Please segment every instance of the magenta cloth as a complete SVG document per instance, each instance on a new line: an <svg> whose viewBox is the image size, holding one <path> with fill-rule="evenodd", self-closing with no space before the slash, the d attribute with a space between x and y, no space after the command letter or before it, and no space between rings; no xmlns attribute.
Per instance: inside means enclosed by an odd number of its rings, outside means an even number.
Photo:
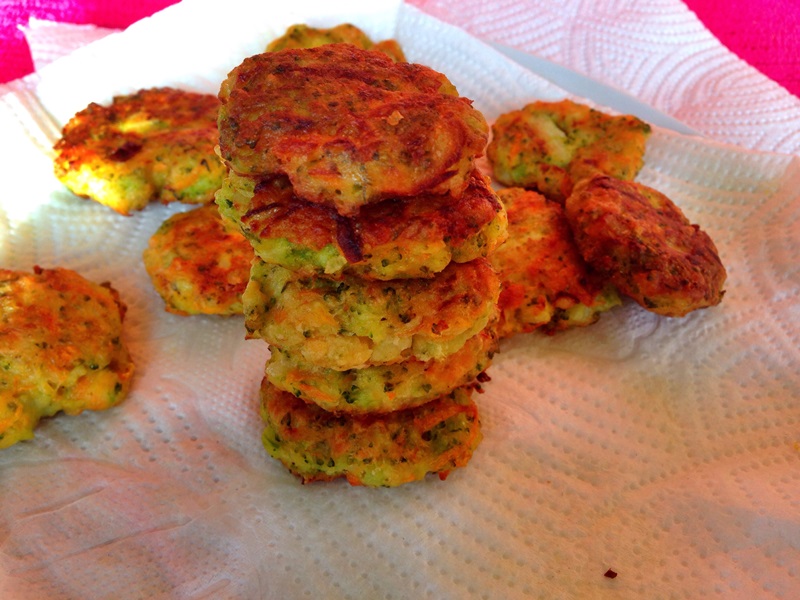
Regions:
<svg viewBox="0 0 800 600"><path fill-rule="evenodd" d="M686 0L686 4L716 37L735 54L796 95L800 95L800 0ZM140 19L177 2L177 0L141 0L134 2L120 2L112 0L0 0L0 83L20 77L32 71L33 67L24 38L17 25L27 23L30 16L51 20L116 28L123 28Z"/></svg>

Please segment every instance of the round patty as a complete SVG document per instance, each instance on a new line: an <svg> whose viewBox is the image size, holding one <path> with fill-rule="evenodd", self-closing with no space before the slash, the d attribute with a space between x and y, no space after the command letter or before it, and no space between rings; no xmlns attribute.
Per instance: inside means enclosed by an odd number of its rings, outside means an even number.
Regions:
<svg viewBox="0 0 800 600"><path fill-rule="evenodd" d="M55 144L55 174L62 183L76 195L94 200L126 215L143 208L152 201L167 202L204 203L211 202L225 175L225 167L214 152L218 141L217 122L219 102L215 95L194 93L170 88L155 88L115 97L110 107L93 103L70 119L63 129L61 138Z"/></svg>
<svg viewBox="0 0 800 600"><path fill-rule="evenodd" d="M117 292L109 285L90 282L76 272L63 268L43 269L36 267L32 273L0 269L0 449L33 437L33 431L41 418L52 416L61 411L72 416L86 410L104 410L121 402L127 396L134 370L134 365L123 339L122 325L126 309Z"/></svg>
<svg viewBox="0 0 800 600"><path fill-rule="evenodd" d="M455 468L466 466L482 437L477 407L471 398L472 388L464 387L421 406L391 413L356 416L335 415L276 388L264 378L261 388L261 414L266 426L261 439L266 451L305 483L345 478L353 485L376 487L390 487L421 480L429 473L437 473L442 480Z"/></svg>
<svg viewBox="0 0 800 600"><path fill-rule="evenodd" d="M622 181L608 176L596 176L580 184L566 202L565 213L573 231L578 248L589 265L646 309L665 316L680 317L694 310L716 305L722 300L726 272L713 241L698 225L691 224L679 208L662 193L638 183Z"/></svg>
<svg viewBox="0 0 800 600"><path fill-rule="evenodd" d="M488 180L474 170L465 191L460 197L424 193L410 198L389 199L362 207L357 217L340 216L333 207L300 200L284 177L266 179L259 182L230 173L217 195L217 203L223 216L242 231L265 262L277 264L307 276L316 274L333 276L348 273L371 279L387 280L401 278L431 277L443 270L451 261L466 262L489 254L506 239L506 214Z"/></svg>
<svg viewBox="0 0 800 600"><path fill-rule="evenodd" d="M257 178L279 174L287 175L298 197L334 206L341 215L355 215L361 206L381 199L415 195L425 192L460 195L467 186L475 157L482 154L488 138L488 127L481 113L474 109L470 101L461 97L445 76L423 65L395 62L381 53L363 50L349 44L330 44L319 47L268 52L247 58L225 79L218 94L222 102L219 120L221 156L236 173Z"/></svg>
<svg viewBox="0 0 800 600"><path fill-rule="evenodd" d="M518 188L507 188L499 191L499 196L507 210L509 222L509 238L489 259L501 277L499 336L506 337L539 329L549 333L577 326L585 326L596 322L601 313L621 303L618 293L606 280L589 271L577 248L562 206L536 192Z"/></svg>
<svg viewBox="0 0 800 600"><path fill-rule="evenodd" d="M459 350L468 339L482 330L496 313L496 304L499 293L499 279L486 259L477 259L466 264L451 263L437 278L395 280L390 282L372 281L346 276L337 280L318 277L299 277L282 267L254 261L248 286L243 296L245 323L250 336L261 338L289 353L298 353L304 361L316 366L339 370L399 362L413 357L423 361L443 358Z"/></svg>
<svg viewBox="0 0 800 600"><path fill-rule="evenodd" d="M490 365L492 357L497 348L497 339L492 327L488 327L471 338L456 352L442 359L424 362L413 358L389 365L379 365L341 371L306 364L299 353L289 353L275 346L270 347L271 354L265 369L267 379L275 386L331 412L354 414L389 412L420 405L450 392L455 388L471 383Z"/></svg>
<svg viewBox="0 0 800 600"><path fill-rule="evenodd" d="M254 254L251 246L242 234L232 228L226 228L215 204L210 204L170 216L150 238L148 246L143 253L144 264L155 289L164 301L166 310L179 315L203 314L222 315L242 314L242 295L249 279L250 267Z"/></svg>
<svg viewBox="0 0 800 600"><path fill-rule="evenodd" d="M495 178L505 185L523 187L538 191L549 198L563 203L577 181L597 173L604 173L621 179L632 180L643 166L646 141L651 131L648 124L633 116L613 116L569 100L554 102L533 102L518 110L501 115L492 126L492 139L487 149L487 156L491 162Z"/></svg>
<svg viewBox="0 0 800 600"><path fill-rule="evenodd" d="M302 24L296 24L289 27L284 34L268 44L266 51L271 52L294 48L308 48L335 43L348 43L366 50L380 51L396 61L405 61L405 56L398 42L394 40L383 40L376 43L361 29L352 24L345 23L329 28L317 28Z"/></svg>

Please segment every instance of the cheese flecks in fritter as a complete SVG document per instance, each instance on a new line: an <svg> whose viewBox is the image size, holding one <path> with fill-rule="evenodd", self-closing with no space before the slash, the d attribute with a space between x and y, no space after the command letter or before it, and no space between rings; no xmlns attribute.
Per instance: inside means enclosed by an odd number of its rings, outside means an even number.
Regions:
<svg viewBox="0 0 800 600"><path fill-rule="evenodd" d="M621 304L617 290L589 271L576 246L562 206L536 192L518 188L507 188L499 191L499 196L506 208L509 221L509 238L489 259L501 278L501 290L499 302L500 316L498 331L500 338L540 329L549 333L577 326L584 326L595 322L602 312Z"/></svg>
<svg viewBox="0 0 800 600"><path fill-rule="evenodd" d="M451 263L437 278L395 280L387 282L366 280L347 276L336 280L318 277L299 277L286 269L257 260L253 263L250 282L243 296L246 329L250 337L257 337L290 353L299 353L304 361L320 367L343 370L397 362L413 357L423 361L442 358L456 352L471 337L484 328L495 315L500 281L486 259L478 259L464 264Z"/></svg>
<svg viewBox="0 0 800 600"><path fill-rule="evenodd" d="M345 478L350 484L374 487L392 487L424 479L427 474L436 473L443 480L453 469L466 466L482 437L477 407L471 397L471 387L458 388L451 393L418 407L389 413L352 416L335 415L276 388L263 379L261 390L261 414L266 426L262 438L265 450L305 483Z"/></svg>
<svg viewBox="0 0 800 600"><path fill-rule="evenodd" d="M218 140L217 122L219 101L214 95L196 93L170 88L144 89L130 95L116 96L108 107L93 103L70 119L63 129L62 136L55 144L55 174L62 183L76 195L94 200L124 215L142 209L152 201L166 203L175 201L196 204L211 202L225 175L225 168L214 150Z"/></svg>
<svg viewBox="0 0 800 600"><path fill-rule="evenodd" d="M72 416L86 410L104 410L120 403L127 395L135 367L121 335L125 306L112 286L96 284L67 269L37 269L30 273L0 269L0 449L33 437L34 429L42 418L52 416L61 411Z"/></svg>
<svg viewBox="0 0 800 600"><path fill-rule="evenodd" d="M216 205L210 204L173 215L166 220L150 238L148 246L143 253L143 262L155 289L165 302L165 309L169 312L182 315L204 314L215 315L242 314L242 295L249 280L250 267L254 254L251 246L239 231L225 226Z"/></svg>
<svg viewBox="0 0 800 600"><path fill-rule="evenodd" d="M363 49L382 52L396 61L406 61L405 57L401 47L397 41L391 39L375 42L361 29L351 23L344 23L330 28L318 28L309 26L305 24L296 24L289 27L285 33L268 44L266 51L271 52L288 49L309 48L335 43L348 43Z"/></svg>
<svg viewBox="0 0 800 600"><path fill-rule="evenodd" d="M624 180L633 180L643 166L645 148L651 129L650 125L633 116L613 116L569 100L554 102L536 101L520 109L501 115L492 126L492 139L487 149L487 156L491 164L495 178L502 184L536 190L551 199L562 202L570 193L575 182L595 174L606 174Z"/></svg>
<svg viewBox="0 0 800 600"><path fill-rule="evenodd" d="M442 359L423 362L414 358L388 365L379 365L341 371L313 366L303 361L299 353L289 353L275 346L270 348L271 355L265 369L266 376L271 384L304 400L316 404L326 411L347 414L381 413L418 406L472 382L488 367L497 348L497 338L492 327L488 327L471 338L456 352Z"/></svg>
<svg viewBox="0 0 800 600"><path fill-rule="evenodd" d="M222 215L242 231L265 262L280 265L304 275L336 275L347 273L370 279L387 280L401 278L433 277L452 261L460 263L487 256L506 239L507 220L505 211L485 177L475 171L471 175L468 187L460 197L424 193L410 198L390 199L362 207L357 217L340 216L333 207L304 201L297 198L287 180L281 177L257 181L231 173L216 196Z"/></svg>
<svg viewBox="0 0 800 600"><path fill-rule="evenodd" d="M314 48L267 52L245 59L220 86L220 155L235 173L259 179L279 173L288 177L298 198L334 206L341 215L354 215L363 205L388 198L411 196L426 192L460 195L468 184L475 157L481 156L488 138L488 124L467 98L462 98L444 75L419 64L394 62L380 53L363 50L349 44L331 44Z"/></svg>
<svg viewBox="0 0 800 600"><path fill-rule="evenodd" d="M668 317L681 317L694 310L717 305L722 299L726 273L713 241L699 226L691 223L677 206L664 194L639 183L622 181L608 176L596 176L579 184L566 201L565 212L581 254L592 268L609 279L623 294L631 297L648 310Z"/></svg>

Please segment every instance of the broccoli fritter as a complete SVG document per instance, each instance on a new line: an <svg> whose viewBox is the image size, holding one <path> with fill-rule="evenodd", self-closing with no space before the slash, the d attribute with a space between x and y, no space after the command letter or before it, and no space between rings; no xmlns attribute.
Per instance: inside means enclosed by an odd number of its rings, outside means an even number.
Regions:
<svg viewBox="0 0 800 600"><path fill-rule="evenodd" d="M166 219L150 239L148 246L143 253L144 264L155 289L165 302L165 310L180 315L204 314L221 315L242 314L242 295L249 279L250 267L254 254L251 246L242 234L232 228L226 228L215 204L209 204L176 214Z"/></svg>
<svg viewBox="0 0 800 600"><path fill-rule="evenodd" d="M418 407L389 413L352 416L335 415L273 386L264 378L261 388L261 414L266 426L261 439L266 451L305 483L345 478L350 484L374 487L392 487L424 479L428 473L436 473L443 480L453 469L466 466L482 437L477 407L472 399L470 387L458 388L449 394Z"/></svg>
<svg viewBox="0 0 800 600"><path fill-rule="evenodd" d="M425 66L411 63L396 63L381 53L363 50L349 44L328 44L321 47L267 52L246 58L220 86L220 154L234 173L258 179L281 174L288 177L298 198L334 206L341 215L354 215L364 205L384 199L417 195L423 192L460 196L468 184L475 158L483 154L488 137L488 126L482 114L463 98L445 76Z"/></svg>
<svg viewBox="0 0 800 600"><path fill-rule="evenodd" d="M472 382L488 367L497 348L497 339L492 327L488 327L471 338L456 352L442 359L424 362L413 358L389 365L380 365L342 371L310 365L304 362L298 353L289 353L273 345L270 349L271 354L265 369L267 379L275 386L331 412L354 414L388 412L420 405Z"/></svg>
<svg viewBox="0 0 800 600"><path fill-rule="evenodd" d="M135 367L122 337L122 326L126 308L116 291L109 285L90 282L74 271L60 268L46 269L36 267L32 273L0 269L0 449L34 437L33 431L41 419L62 411L74 416L85 410L104 410L120 403L128 393Z"/></svg>
<svg viewBox="0 0 800 600"><path fill-rule="evenodd" d="M387 282L366 280L347 276L337 280L319 277L301 277L280 266L266 264L257 259L251 268L251 278L243 296L245 324L250 337L259 338L292 354L299 353L304 361L319 367L341 370L398 362L412 357L424 361L444 358L461 348L468 339L478 333L495 316L500 280L485 258L461 264L452 263L435 278L394 280Z"/></svg>
<svg viewBox="0 0 800 600"><path fill-rule="evenodd" d="M554 102L536 101L518 110L502 114L492 126L492 139L487 149L487 155L497 181L506 185L526 188L538 191L550 199L563 202L578 181L597 173L607 174L623 180L633 180L643 166L645 148L651 129L650 125L633 116L613 116L570 100Z"/></svg>
<svg viewBox="0 0 800 600"><path fill-rule="evenodd" d="M130 95L116 96L108 107L93 103L69 120L55 146L54 173L63 184L76 195L94 200L124 215L140 210L152 201L167 203L175 201L196 204L211 202L225 175L225 167L214 152L218 140L217 121L219 102L215 95L194 93L171 88L144 89Z"/></svg>
<svg viewBox="0 0 800 600"><path fill-rule="evenodd" d="M539 329L551 333L571 327L588 325L595 322L602 312L620 304L620 299L615 289L588 269L576 246L562 206L536 192L518 188L506 188L497 193L507 209L509 224L509 238L489 259L501 277L499 336L506 337Z"/></svg>
<svg viewBox="0 0 800 600"><path fill-rule="evenodd" d="M717 305L722 299L726 273L713 240L697 225L692 224L675 204L662 193L639 183L622 181L609 176L596 176L580 183L566 201L565 213L582 256L590 266L616 286L622 294L629 296L646 309L664 316L681 317L694 310Z"/></svg>
<svg viewBox="0 0 800 600"><path fill-rule="evenodd" d="M265 50L269 52L295 48L311 48L333 43L348 43L363 49L382 52L394 60L400 62L406 60L401 47L396 40L385 40L374 43L365 32L353 24L344 23L331 28L317 28L302 24L297 24L289 27L283 35L272 41Z"/></svg>
<svg viewBox="0 0 800 600"><path fill-rule="evenodd" d="M390 199L364 206L356 217L342 217L331 207L299 200L285 178L266 179L259 182L231 173L216 196L222 215L242 231L265 262L277 264L304 275L336 275L347 273L370 279L387 280L401 278L431 277L445 268L451 261L466 262L489 254L506 238L506 213L487 180L475 170L465 191L460 197L424 193L410 198Z"/></svg>

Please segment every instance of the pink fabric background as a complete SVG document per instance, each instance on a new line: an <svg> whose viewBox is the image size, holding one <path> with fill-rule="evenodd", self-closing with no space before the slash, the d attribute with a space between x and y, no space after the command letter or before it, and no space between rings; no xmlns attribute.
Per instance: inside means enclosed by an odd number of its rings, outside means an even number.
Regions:
<svg viewBox="0 0 800 600"><path fill-rule="evenodd" d="M794 94L800 96L800 0L684 0L687 5L722 43L740 57ZM16 26L26 23L30 16L46 19L116 28L123 28L135 21L177 2L177 0L140 0L129 2L114 0L0 0L0 83L20 77L30 72L33 67L23 36Z"/></svg>

